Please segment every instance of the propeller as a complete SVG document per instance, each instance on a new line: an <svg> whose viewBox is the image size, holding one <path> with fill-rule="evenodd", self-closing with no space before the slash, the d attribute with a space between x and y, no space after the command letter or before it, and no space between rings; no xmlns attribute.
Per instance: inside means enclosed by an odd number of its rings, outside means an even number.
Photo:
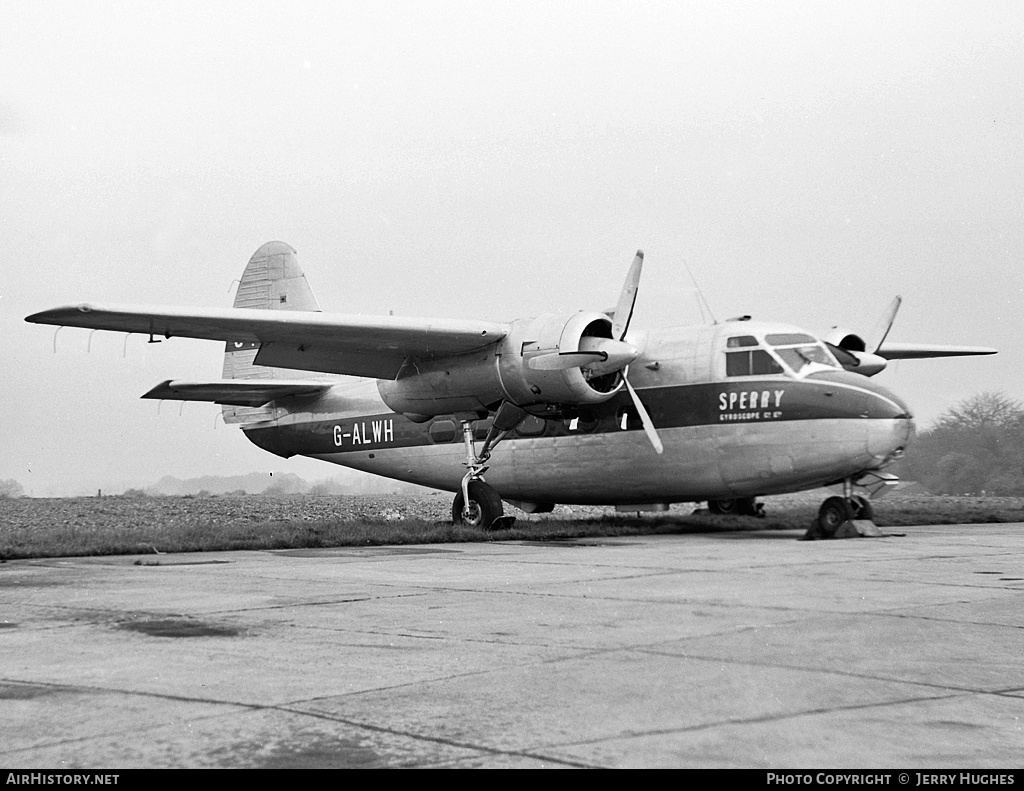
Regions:
<svg viewBox="0 0 1024 791"><path fill-rule="evenodd" d="M869 334L867 339L863 339L852 333L836 328L825 338L826 344L840 363L846 370L868 376L872 376L884 370L887 365L887 359L879 354L883 344L891 329L902 301L901 296L896 296L892 301L879 321Z"/></svg>
<svg viewBox="0 0 1024 791"><path fill-rule="evenodd" d="M846 370L868 376L873 376L885 368L889 360L935 358L943 357L984 355L995 354L997 350L987 347L934 344L886 342L902 300L898 295L891 303L866 340L853 333L835 327L824 339L827 345L840 363Z"/></svg>
<svg viewBox="0 0 1024 791"><path fill-rule="evenodd" d="M902 302L902 296L896 296L891 302L882 318L879 322L873 329L867 340L868 344L874 347L873 354L878 354L893 325L898 311ZM877 343L872 340L876 337L878 338Z"/></svg>
<svg viewBox="0 0 1024 791"><path fill-rule="evenodd" d="M536 370L567 370L575 368L583 369L588 378L620 372L637 413L640 418L647 436L657 454L663 453L663 444L646 409L628 379L628 365L639 356L639 349L624 341L633 314L641 275L644 255L642 250L638 250L628 272L612 317L612 338L588 337L581 338L578 350L538 355L528 361L529 368Z"/></svg>

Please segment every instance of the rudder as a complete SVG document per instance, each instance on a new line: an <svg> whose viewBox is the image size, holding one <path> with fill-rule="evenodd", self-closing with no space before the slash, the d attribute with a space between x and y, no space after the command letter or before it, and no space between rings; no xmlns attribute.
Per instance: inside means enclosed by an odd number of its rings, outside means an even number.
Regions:
<svg viewBox="0 0 1024 791"><path fill-rule="evenodd" d="M233 307L266 310L283 310L320 312L320 308L297 261L297 253L290 245L279 241L271 241L264 244L253 254L245 268L236 291ZM223 372L223 379L295 379L297 372L293 370L254 365L253 361L259 349L259 343L244 341L228 341L226 345ZM222 411L226 423L249 422L272 417L272 410L265 407L255 408L250 407L224 406Z"/></svg>

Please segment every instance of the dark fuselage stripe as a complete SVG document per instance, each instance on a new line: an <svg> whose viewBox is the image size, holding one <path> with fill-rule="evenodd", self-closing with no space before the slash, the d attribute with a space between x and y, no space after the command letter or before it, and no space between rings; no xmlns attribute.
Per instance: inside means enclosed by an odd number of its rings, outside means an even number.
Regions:
<svg viewBox="0 0 1024 791"><path fill-rule="evenodd" d="M657 429L723 424L846 419L889 419L909 416L906 408L885 391L876 392L873 385L830 378L742 380L643 389L639 394ZM424 423L414 423L394 412L364 416L313 420L304 423L245 428L248 437L256 444L280 455L361 452L383 449L457 443L463 440L457 420L445 415ZM627 393L619 393L601 404L567 410L563 420L530 419L506 439L569 436L643 430ZM485 437L489 421L477 422L476 439Z"/></svg>

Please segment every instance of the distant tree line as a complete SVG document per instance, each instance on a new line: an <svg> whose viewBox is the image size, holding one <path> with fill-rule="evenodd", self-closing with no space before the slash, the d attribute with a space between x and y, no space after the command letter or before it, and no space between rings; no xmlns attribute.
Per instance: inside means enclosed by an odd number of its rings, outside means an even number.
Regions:
<svg viewBox="0 0 1024 791"><path fill-rule="evenodd" d="M4 479L0 481L0 499L13 498L23 497L24 491L22 486L16 479Z"/></svg>
<svg viewBox="0 0 1024 791"><path fill-rule="evenodd" d="M917 481L934 494L965 494L1024 495L1024 406L1000 393L985 392L968 398L943 413L932 427L919 433L897 471L904 479Z"/></svg>

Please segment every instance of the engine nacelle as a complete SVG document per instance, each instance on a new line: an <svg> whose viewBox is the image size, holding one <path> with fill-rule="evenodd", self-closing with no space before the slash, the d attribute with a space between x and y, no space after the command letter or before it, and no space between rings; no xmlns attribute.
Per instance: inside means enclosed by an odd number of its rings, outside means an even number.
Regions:
<svg viewBox="0 0 1024 791"><path fill-rule="evenodd" d="M833 328L823 339L839 362L845 370L867 376L873 376L886 368L887 360L879 355L865 351L867 346L863 338L848 330L841 328Z"/></svg>
<svg viewBox="0 0 1024 791"><path fill-rule="evenodd" d="M865 352L867 349L865 340L854 332L844 328L834 327L831 331L824 336L823 340L829 344L848 351Z"/></svg>
<svg viewBox="0 0 1024 791"><path fill-rule="evenodd" d="M578 351L584 338L612 338L612 321L606 314L595 312L581 312L570 316L549 314L513 322L509 334L494 346L480 352L460 356L408 362L394 381L379 381L378 386L382 397L390 408L414 418L443 414L473 412L480 413L493 409L504 399L521 406L544 405L566 406L594 404L608 400L624 386L620 370L588 377L581 367L556 370L530 368L528 362L535 356Z"/></svg>

